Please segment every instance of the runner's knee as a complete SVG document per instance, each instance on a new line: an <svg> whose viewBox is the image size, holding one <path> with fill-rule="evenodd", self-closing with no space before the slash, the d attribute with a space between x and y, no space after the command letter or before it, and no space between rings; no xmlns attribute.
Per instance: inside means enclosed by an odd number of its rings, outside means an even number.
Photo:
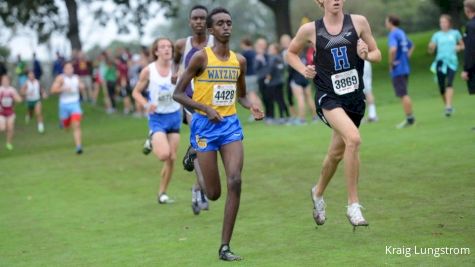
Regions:
<svg viewBox="0 0 475 267"><path fill-rule="evenodd" d="M206 188L205 193L208 199L212 201L218 200L220 196L221 192L220 188Z"/></svg>
<svg viewBox="0 0 475 267"><path fill-rule="evenodd" d="M344 140L345 140L345 145L346 147L351 149L352 148L354 149L359 147L361 143L361 139L360 135L356 130L356 132L348 134Z"/></svg>
<svg viewBox="0 0 475 267"><path fill-rule="evenodd" d="M241 191L241 186L242 180L241 182L241 177L240 172L239 174L235 174L230 176L228 179L228 188L230 191L239 192Z"/></svg>

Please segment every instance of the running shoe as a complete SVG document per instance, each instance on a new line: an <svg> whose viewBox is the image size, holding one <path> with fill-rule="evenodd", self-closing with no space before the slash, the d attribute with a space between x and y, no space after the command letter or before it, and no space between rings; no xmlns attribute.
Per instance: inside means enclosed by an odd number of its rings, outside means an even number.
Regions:
<svg viewBox="0 0 475 267"><path fill-rule="evenodd" d="M311 196L314 208L313 211L313 216L315 221L317 225L322 225L325 223L326 217L325 208L326 206L323 197L318 199L315 195L316 190L316 186L312 188L311 192Z"/></svg>
<svg viewBox="0 0 475 267"><path fill-rule="evenodd" d="M193 188L191 189L192 193L192 205L191 203L192 210L194 215L199 215L199 214L201 210L199 203L199 192L201 191L196 190Z"/></svg>
<svg viewBox="0 0 475 267"><path fill-rule="evenodd" d="M225 261L238 261L242 260L242 258L231 251L229 246L227 245L222 245L220 249L219 250L219 259Z"/></svg>
<svg viewBox="0 0 475 267"><path fill-rule="evenodd" d="M406 118L404 121L397 125L396 126L397 129L400 129L407 128L414 125L416 123L414 122L410 123Z"/></svg>
<svg viewBox="0 0 475 267"><path fill-rule="evenodd" d="M451 117L453 113L454 109L453 111L453 108L445 108L445 116L447 117Z"/></svg>
<svg viewBox="0 0 475 267"><path fill-rule="evenodd" d="M194 169L194 160L195 160L197 156L196 151L192 148L191 144L188 148L186 153L182 161L184 169L188 171L188 172L192 172Z"/></svg>
<svg viewBox="0 0 475 267"><path fill-rule="evenodd" d="M359 226L368 226L369 224L364 218L361 211L362 206L358 203L353 203L348 206L347 213L347 217L350 223L354 228L352 229L354 229Z"/></svg>
<svg viewBox="0 0 475 267"><path fill-rule="evenodd" d="M6 148L7 150L12 151L13 149L13 145L10 143L6 143Z"/></svg>
<svg viewBox="0 0 475 267"><path fill-rule="evenodd" d="M168 195L164 192L165 193L161 193L158 197L158 199L157 199L159 204L169 204L175 202L171 199L170 199Z"/></svg>
<svg viewBox="0 0 475 267"><path fill-rule="evenodd" d="M144 146L143 144L143 149L142 151L144 155L146 155L150 154L152 150L152 146L151 142L149 138L148 137L145 141Z"/></svg>
<svg viewBox="0 0 475 267"><path fill-rule="evenodd" d="M198 203L201 210L209 210L209 203L208 199L203 191L204 190L200 190L197 192L199 197L198 199Z"/></svg>

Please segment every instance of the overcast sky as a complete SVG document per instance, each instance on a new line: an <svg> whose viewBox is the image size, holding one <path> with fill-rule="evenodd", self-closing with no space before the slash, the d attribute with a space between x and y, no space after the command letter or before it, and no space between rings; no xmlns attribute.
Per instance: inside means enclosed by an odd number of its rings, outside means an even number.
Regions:
<svg viewBox="0 0 475 267"><path fill-rule="evenodd" d="M15 59L19 53L25 59L31 59L33 52L36 52L40 60L47 60L54 59L55 50L67 55L70 55L70 44L65 35L54 33L50 41L46 44L38 44L35 32L27 28L19 29L18 34L8 41L0 39L0 44L8 46L11 51L10 56L10 60ZM88 50L96 44L104 47L114 40L130 41L138 39L138 32L131 26L131 34L125 35L121 35L117 34L117 27L112 20L103 28L90 16L93 5L99 3L94 3L90 5L79 4L78 16L80 19L80 35L84 50ZM142 44L149 44L153 39L151 33L155 27L161 23L165 23L164 17L160 15L155 19L150 20L146 26L144 31L145 35ZM60 9L62 19L67 20L67 12L66 7L63 1L56 0ZM114 4L110 1L105 3L105 9L110 11L114 9Z"/></svg>

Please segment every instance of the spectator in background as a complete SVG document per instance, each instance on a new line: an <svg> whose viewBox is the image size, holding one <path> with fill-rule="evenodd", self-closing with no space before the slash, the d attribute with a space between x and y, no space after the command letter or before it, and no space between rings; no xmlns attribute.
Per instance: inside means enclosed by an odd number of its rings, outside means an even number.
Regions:
<svg viewBox="0 0 475 267"><path fill-rule="evenodd" d="M147 47L143 46L140 53L139 57L138 62L140 66L140 71L146 67L151 61L149 50ZM140 115L148 119L148 115L143 106L135 102L135 115L136 117ZM144 90L141 92L143 97L147 99L148 97L148 90Z"/></svg>
<svg viewBox="0 0 475 267"><path fill-rule="evenodd" d="M378 121L378 119L376 111L375 98L372 92L372 67L371 62L365 60L364 64L363 73L363 79L364 87L363 91L365 95L366 103L368 107L368 113L366 121L369 123L376 122Z"/></svg>
<svg viewBox="0 0 475 267"><path fill-rule="evenodd" d="M131 88L135 88L136 85L139 79L139 76L142 69L142 64L141 66L140 60L141 58L139 54L134 54L131 61L130 66L128 70L128 75L129 83ZM133 115L134 117L138 118L142 117L147 114L143 114L143 108L140 104L135 101L135 111ZM141 93L144 98L147 99L146 90L144 89ZM136 108L140 106L139 110Z"/></svg>
<svg viewBox="0 0 475 267"><path fill-rule="evenodd" d="M122 99L123 97L123 111L124 115L128 115L132 110L132 105L131 98L132 90L129 84L128 73L128 64L127 60L128 56L124 51L121 56L116 60L116 64L118 76L119 94Z"/></svg>
<svg viewBox="0 0 475 267"><path fill-rule="evenodd" d="M269 65L267 69L267 74L265 82L267 89L273 96L272 98L276 103L278 107L279 111L280 119L276 122L279 124L284 124L289 116L289 112L286 104L285 103L283 92L284 80L283 78L284 74L284 62L281 56L277 42L269 45L268 51L269 59Z"/></svg>
<svg viewBox="0 0 475 267"><path fill-rule="evenodd" d="M294 106L294 102L292 90L290 84L291 78L289 74L291 72L291 68L287 63L285 60L284 62L286 69L285 87L284 89L286 93L286 97L288 105L289 110L292 118L294 118L298 115ZM281 52L282 58L285 58L287 51L291 41L291 37L289 35L285 34L281 36L280 41Z"/></svg>
<svg viewBox="0 0 475 267"><path fill-rule="evenodd" d="M388 60L390 73L392 78L392 81L396 96L400 98L406 118L405 120L396 126L399 129L408 127L414 125L415 121L415 118L413 114L413 108L411 99L408 94L408 82L410 71L410 66L409 59L412 55L414 49L414 45L408 38L404 31L399 28L400 20L397 16L391 15L386 18L385 26L389 31L388 41L389 53L389 58Z"/></svg>
<svg viewBox="0 0 475 267"><path fill-rule="evenodd" d="M269 57L267 53L267 42L264 38L260 38L255 41L256 61L256 71L259 89L260 93L261 93L264 106L265 114L265 121L269 124L273 123L274 118L274 114L273 95L271 91L269 91L265 83L266 78L268 70L267 70L269 63Z"/></svg>
<svg viewBox="0 0 475 267"><path fill-rule="evenodd" d="M315 103L313 99L311 86L309 81L303 75L291 68L289 71L290 83L291 88L294 96L297 102L297 117L292 124L299 125L303 125L307 124L306 119L306 107L305 103L307 103L309 109L311 110L313 121L317 122L318 120ZM300 58L304 65L308 65L312 62L308 62L307 53L307 48L300 54Z"/></svg>
<svg viewBox="0 0 475 267"><path fill-rule="evenodd" d="M7 74L8 71L3 57L0 57L0 81L2 76Z"/></svg>
<svg viewBox="0 0 475 267"><path fill-rule="evenodd" d="M429 44L428 49L429 53L432 54L436 51L436 57L430 68L432 72L436 73L440 93L445 106L445 117L451 117L453 110L452 104L453 92L453 82L458 65L458 61L457 52L461 51L464 46L462 37L459 31L451 28L451 16L444 14L441 15L439 20L440 30L433 35Z"/></svg>
<svg viewBox="0 0 475 267"><path fill-rule="evenodd" d="M36 54L37 53L33 53L33 71L35 78L39 81L41 81L41 78L43 73L41 64L39 60L37 59Z"/></svg>
<svg viewBox="0 0 475 267"><path fill-rule="evenodd" d="M53 68L52 70L53 78L57 78L55 77L63 73L63 66L65 61L64 57L61 56L59 52L56 52L56 58L54 62L53 63Z"/></svg>
<svg viewBox="0 0 475 267"><path fill-rule="evenodd" d="M258 86L256 71L256 53L253 48L252 41L248 38L243 38L240 45L242 50L241 53L246 60L247 67L245 76L247 91L246 90L249 100L262 110L262 102L258 94L259 84ZM254 121L254 117L251 114L249 120L250 122Z"/></svg>
<svg viewBox="0 0 475 267"><path fill-rule="evenodd" d="M85 100L94 104L95 104L97 100L94 92L91 75L91 65L83 51L78 51L77 56L73 62L74 72L79 78L85 87L84 94L82 97L84 101Z"/></svg>
<svg viewBox="0 0 475 267"><path fill-rule="evenodd" d="M16 65L15 72L17 76L18 82L18 87L20 88L23 86L27 79L27 71L28 71L26 62L23 60L22 59L20 54L18 54L17 57L17 61Z"/></svg>
<svg viewBox="0 0 475 267"><path fill-rule="evenodd" d="M115 112L116 110L116 103L115 98L116 94L117 76L117 69L114 60L110 58L106 58L106 65L104 77L106 83L108 96L109 96L109 100L111 104L111 108L106 111L110 114Z"/></svg>

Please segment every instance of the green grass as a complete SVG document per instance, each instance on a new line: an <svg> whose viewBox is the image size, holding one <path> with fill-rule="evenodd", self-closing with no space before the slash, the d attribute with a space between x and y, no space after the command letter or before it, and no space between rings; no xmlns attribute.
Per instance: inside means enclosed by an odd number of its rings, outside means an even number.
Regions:
<svg viewBox="0 0 475 267"><path fill-rule="evenodd" d="M309 192L316 180L330 139L330 129L320 124L301 127L273 126L246 122L247 112L241 112L245 135L245 160L241 206L231 248L246 258L234 266L475 266L475 179L475 133L470 130L475 124L474 98L467 95L465 86L457 77L454 118L446 119L442 114L443 106L428 70L428 59L421 53L416 55L417 63L410 82L410 92L413 97L417 126L397 131L394 126L403 119L401 107L393 94L384 64L375 66L374 92L377 98L380 123L362 125L360 195L370 227L359 229L354 233L345 216L346 190L342 169L338 170L326 193L328 221L324 226L317 228L311 216L312 210ZM107 117L101 110L84 105L86 114L83 124L85 155L75 156L71 133L67 134L57 128L56 98L45 102L47 129L46 135L38 135L33 124L25 125L23 121L24 107L18 106L17 133L14 140L15 150L9 153L0 145L0 266L221 266L217 254L220 238L225 192L219 201L211 203L211 210L194 217L190 207L190 188L194 178L178 164L168 192L178 201L171 205L157 205L156 198L161 163L153 156L144 157L140 152L146 129L146 121L116 115ZM386 246L399 247L469 247L472 255L443 255L437 258L429 255L385 255ZM185 126L181 140L179 158L184 155L189 132ZM419 48L424 49L429 34L414 36Z"/></svg>

